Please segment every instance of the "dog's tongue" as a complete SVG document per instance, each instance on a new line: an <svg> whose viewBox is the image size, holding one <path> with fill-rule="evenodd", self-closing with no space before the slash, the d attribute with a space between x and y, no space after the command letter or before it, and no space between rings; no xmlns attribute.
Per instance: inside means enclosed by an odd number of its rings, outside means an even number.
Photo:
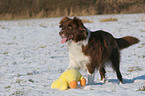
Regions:
<svg viewBox="0 0 145 96"><path fill-rule="evenodd" d="M67 38L62 38L61 42L62 44L66 42Z"/></svg>

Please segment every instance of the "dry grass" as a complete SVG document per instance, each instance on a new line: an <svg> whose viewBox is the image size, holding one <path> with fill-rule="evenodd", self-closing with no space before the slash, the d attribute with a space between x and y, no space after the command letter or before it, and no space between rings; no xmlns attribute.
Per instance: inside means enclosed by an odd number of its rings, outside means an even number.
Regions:
<svg viewBox="0 0 145 96"><path fill-rule="evenodd" d="M127 0L93 0L65 0L65 3L64 0L0 0L0 12L1 12L0 16L0 20L9 19L9 20L13 19L17 19L36 18L52 17L71 16L76 16L89 15L104 14L108 14L129 13L140 13L140 12L144 13L145 11L145 4L144 0ZM145 21L143 20L145 19L141 18L142 21Z"/></svg>
<svg viewBox="0 0 145 96"><path fill-rule="evenodd" d="M142 71L143 69L138 66L133 66L128 68L128 72L138 71Z"/></svg>
<svg viewBox="0 0 145 96"><path fill-rule="evenodd" d="M85 23L92 23L94 22L87 19L82 19L82 22Z"/></svg>
<svg viewBox="0 0 145 96"><path fill-rule="evenodd" d="M106 22L115 21L119 21L117 20L119 19L115 18L109 17L111 18L104 18L100 19L100 22Z"/></svg>
<svg viewBox="0 0 145 96"><path fill-rule="evenodd" d="M3 54L8 54L8 52L4 52Z"/></svg>
<svg viewBox="0 0 145 96"><path fill-rule="evenodd" d="M145 17L143 16L141 16L140 20L143 22L145 22Z"/></svg>
<svg viewBox="0 0 145 96"><path fill-rule="evenodd" d="M9 96L25 96L25 92L23 91L16 91Z"/></svg>
<svg viewBox="0 0 145 96"><path fill-rule="evenodd" d="M138 89L140 90L136 90L139 91L145 91L145 86L142 87Z"/></svg>

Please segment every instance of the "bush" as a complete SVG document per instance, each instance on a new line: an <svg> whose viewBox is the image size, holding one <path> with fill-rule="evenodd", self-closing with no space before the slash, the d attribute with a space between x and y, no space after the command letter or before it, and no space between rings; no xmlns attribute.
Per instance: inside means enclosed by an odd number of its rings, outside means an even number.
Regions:
<svg viewBox="0 0 145 96"><path fill-rule="evenodd" d="M137 12L137 13L141 12L145 12L145 0L65 0L65 3L64 0L0 0L0 19L13 19L24 18L28 18L32 17L33 18L52 17L68 16L89 15L103 14L120 13L132 13Z"/></svg>

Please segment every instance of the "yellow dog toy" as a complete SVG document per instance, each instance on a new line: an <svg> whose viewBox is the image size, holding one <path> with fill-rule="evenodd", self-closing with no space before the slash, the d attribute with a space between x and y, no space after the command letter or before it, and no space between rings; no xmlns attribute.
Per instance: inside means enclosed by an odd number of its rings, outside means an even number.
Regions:
<svg viewBox="0 0 145 96"><path fill-rule="evenodd" d="M86 80L80 73L79 71L78 73L78 71L74 69L69 69L71 70L68 70L63 73L62 74L59 78L60 79L55 80L51 85L51 88L56 88L57 89L64 90L68 89L68 87L72 88L73 89L77 87L78 85L77 81L80 81L80 85L83 86L87 85L86 84Z"/></svg>

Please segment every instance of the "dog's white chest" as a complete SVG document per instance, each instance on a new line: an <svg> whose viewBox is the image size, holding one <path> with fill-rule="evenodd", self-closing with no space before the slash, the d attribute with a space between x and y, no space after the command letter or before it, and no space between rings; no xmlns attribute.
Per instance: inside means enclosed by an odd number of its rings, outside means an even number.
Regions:
<svg viewBox="0 0 145 96"><path fill-rule="evenodd" d="M72 65L70 66L79 67L81 70L83 66L83 69L86 69L86 64L90 63L89 62L89 57L84 55L82 51L82 43L75 43L71 41L70 41L66 44L68 44L68 50L69 52L70 64ZM70 63L74 63L75 64L72 64Z"/></svg>
<svg viewBox="0 0 145 96"><path fill-rule="evenodd" d="M81 44L76 43L72 42L70 43L69 41L68 46L69 54L71 54L72 55L80 58L80 56L82 57L86 57L85 56L82 52Z"/></svg>

